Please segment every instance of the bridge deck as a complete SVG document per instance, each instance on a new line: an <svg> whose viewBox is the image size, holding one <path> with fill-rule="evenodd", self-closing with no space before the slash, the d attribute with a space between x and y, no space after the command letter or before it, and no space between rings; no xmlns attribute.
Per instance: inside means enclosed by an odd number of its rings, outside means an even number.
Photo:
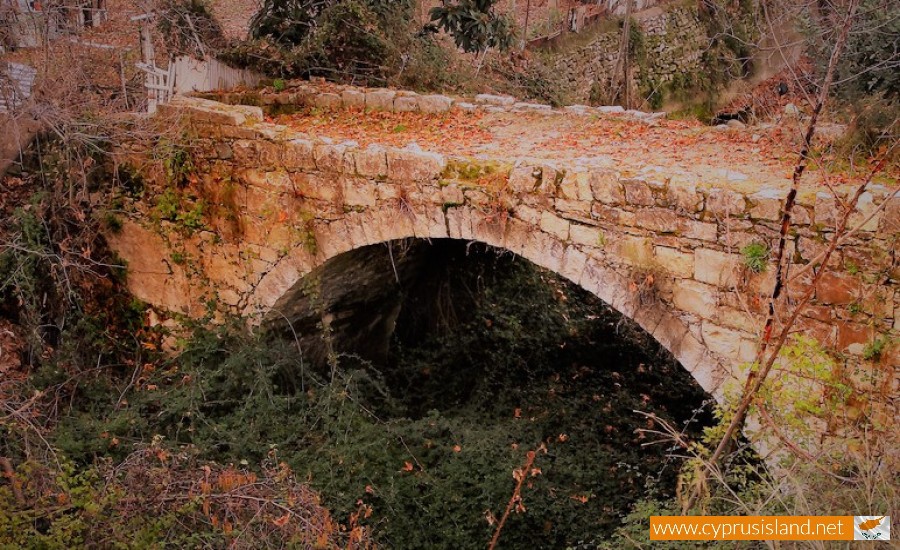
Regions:
<svg viewBox="0 0 900 550"><path fill-rule="evenodd" d="M445 113L432 114L413 112L363 111L359 109L326 110L306 108L296 113L271 117L271 121L312 136L355 141L361 145L378 144L402 147L414 144L425 150L453 156L472 156L508 160L517 158L614 168L628 176L662 171L675 183L702 183L749 192L763 188L781 188L787 186L797 157L797 144L803 129L797 121L765 127L732 129L713 128L694 121L672 120L638 120L620 115L582 114L558 110L551 112L494 112L454 109ZM842 186L865 176L863 170L853 175L823 168L828 161L814 162L805 182Z"/></svg>

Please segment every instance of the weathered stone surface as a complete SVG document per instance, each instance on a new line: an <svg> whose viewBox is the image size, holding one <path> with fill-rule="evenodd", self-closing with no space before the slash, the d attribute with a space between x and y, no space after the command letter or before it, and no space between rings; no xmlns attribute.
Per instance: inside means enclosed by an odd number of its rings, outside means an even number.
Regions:
<svg viewBox="0 0 900 550"><path fill-rule="evenodd" d="M641 180L623 180L622 182L625 192L625 197L628 204L639 206L651 206L655 205L655 200L650 187L647 183Z"/></svg>
<svg viewBox="0 0 900 550"><path fill-rule="evenodd" d="M677 233L682 220L676 213L669 209L657 208L642 208L635 211L635 224L640 227L656 232L664 234L669 233Z"/></svg>
<svg viewBox="0 0 900 550"><path fill-rule="evenodd" d="M703 195L697 191L696 187L691 185L679 185L673 184L669 186L667 193L668 202L687 212L698 212L703 209L704 199Z"/></svg>
<svg viewBox="0 0 900 550"><path fill-rule="evenodd" d="M418 97L418 106L419 110L425 113L440 113L448 111L452 107L453 100L449 97L442 95L426 95Z"/></svg>
<svg viewBox="0 0 900 550"><path fill-rule="evenodd" d="M365 108L366 104L366 94L357 90L346 89L341 92L342 103L344 107L355 108Z"/></svg>
<svg viewBox="0 0 900 550"><path fill-rule="evenodd" d="M734 358L742 362L752 362L755 356L756 347L754 342L743 333L738 331L716 325L709 321L702 322L702 333L704 342L710 350L723 356L723 357Z"/></svg>
<svg viewBox="0 0 900 550"><path fill-rule="evenodd" d="M573 200L586 201L594 200L591 187L591 174L586 171L567 171L560 185L559 191L564 198ZM591 207L588 207L588 213Z"/></svg>
<svg viewBox="0 0 900 550"><path fill-rule="evenodd" d="M694 270L694 255L675 249L666 247L656 246L654 250L657 264L663 269L669 273L677 277L686 278L692 277Z"/></svg>
<svg viewBox="0 0 900 550"><path fill-rule="evenodd" d="M785 193L776 189L769 188L758 191L750 197L754 205L750 212L751 218L773 221L780 221L781 217L781 210L783 203Z"/></svg>
<svg viewBox="0 0 900 550"><path fill-rule="evenodd" d="M316 144L313 149L313 153L317 169L326 172L339 173L348 171L344 161L344 155L348 148L345 144L326 144Z"/></svg>
<svg viewBox="0 0 900 550"><path fill-rule="evenodd" d="M617 255L623 261L629 264L640 267L651 267L653 264L653 248L652 243L648 238L625 235L620 238L616 239L612 246L616 249Z"/></svg>
<svg viewBox="0 0 900 550"><path fill-rule="evenodd" d="M874 232L878 229L881 217L884 214L878 210L879 205L875 201L872 193L866 192L859 196L856 208L849 218L849 226L852 228L860 227L860 231L870 231Z"/></svg>
<svg viewBox="0 0 900 550"><path fill-rule="evenodd" d="M373 90L365 92L365 102L366 108L371 109L391 111L393 110L394 99L396 95L396 92L389 90Z"/></svg>
<svg viewBox="0 0 900 550"><path fill-rule="evenodd" d="M555 236L562 241L568 240L569 234L570 222L560 217L546 211L541 214L540 224L541 230L542 230Z"/></svg>
<svg viewBox="0 0 900 550"><path fill-rule="evenodd" d="M716 287L691 280L684 279L676 282L673 291L673 302L676 307L684 311L696 314L704 318L711 319L715 317L717 301L716 297L717 291Z"/></svg>
<svg viewBox="0 0 900 550"><path fill-rule="evenodd" d="M610 205L616 205L623 204L625 200L625 194L622 186L615 172L609 171L592 171L590 177L590 185L593 198L602 203Z"/></svg>
<svg viewBox="0 0 900 550"><path fill-rule="evenodd" d="M393 110L397 112L413 112L419 110L419 98L414 96L399 96L394 98Z"/></svg>
<svg viewBox="0 0 900 550"><path fill-rule="evenodd" d="M314 103L316 107L328 109L336 109L342 106L342 99L340 95L333 93L322 93L316 96Z"/></svg>
<svg viewBox="0 0 900 550"><path fill-rule="evenodd" d="M435 153L393 149L388 149L386 154L387 160L387 174L390 179L401 181L425 181L433 179L439 176L446 166L446 159L441 155Z"/></svg>
<svg viewBox="0 0 900 550"><path fill-rule="evenodd" d="M816 287L816 298L819 303L833 305L845 305L850 304L856 301L860 288L860 283L857 278L849 274L826 271L820 278Z"/></svg>
<svg viewBox="0 0 900 550"><path fill-rule="evenodd" d="M571 242L576 245L592 247L603 247L602 231L594 227L591 227L578 224L571 224L569 233Z"/></svg>
<svg viewBox="0 0 900 550"><path fill-rule="evenodd" d="M699 281L723 287L730 288L737 284L739 270L741 263L741 256L708 249L698 248L695 252L695 264L694 278Z"/></svg>
<svg viewBox="0 0 900 550"><path fill-rule="evenodd" d="M538 167L527 165L517 165L511 170L508 182L509 188L516 193L531 193L535 191L541 183L541 173Z"/></svg>
<svg viewBox="0 0 900 550"><path fill-rule="evenodd" d="M478 103L497 106L510 106L516 103L516 98L509 96L503 96L488 94L479 94L475 96L475 101Z"/></svg>
<svg viewBox="0 0 900 550"><path fill-rule="evenodd" d="M387 150L383 147L376 145L370 145L366 149L356 151L355 155L356 171L359 175L367 177L379 178L386 177L388 173L387 158Z"/></svg>
<svg viewBox="0 0 900 550"><path fill-rule="evenodd" d="M746 201L745 196L737 192L726 189L717 188L709 191L706 201L706 211L717 217L740 217L744 215L746 208Z"/></svg>
<svg viewBox="0 0 900 550"><path fill-rule="evenodd" d="M680 230L680 234L684 237L691 239L696 239L713 242L717 242L717 225L714 223L698 222L690 220L682 223Z"/></svg>
<svg viewBox="0 0 900 550"><path fill-rule="evenodd" d="M283 147L282 161L284 168L290 170L305 169L310 170L316 168L314 152L314 145L312 141L298 138L286 142Z"/></svg>

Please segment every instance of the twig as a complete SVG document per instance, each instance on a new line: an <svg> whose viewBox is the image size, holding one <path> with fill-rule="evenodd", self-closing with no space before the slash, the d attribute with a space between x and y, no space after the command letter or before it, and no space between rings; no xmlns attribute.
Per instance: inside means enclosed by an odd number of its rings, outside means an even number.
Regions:
<svg viewBox="0 0 900 550"><path fill-rule="evenodd" d="M710 457L709 463L715 466L730 447L733 439L743 425L748 410L768 374L787 338L790 329L814 292L815 284L811 286L782 331L768 359L763 365L772 333L776 312L775 305L782 292L784 284L784 255L792 214L801 179L807 165L818 118L827 100L837 63L852 26L859 0L850 0L846 17L832 51L824 81L805 135L804 142L793 175L791 188L785 200L778 250L775 263L776 279L770 300L762 338L754 363L762 366L758 374L751 371L748 375L741 400L719 443ZM851 204L852 208L845 211L836 235L843 234L850 215L872 176L871 174L857 191ZM828 253L822 263L823 268L815 277L820 277L829 258L837 245L837 237L832 242ZM694 491L684 505L685 511L689 510L699 497L698 491ZM875 169L880 169L885 159Z"/></svg>
<svg viewBox="0 0 900 550"><path fill-rule="evenodd" d="M536 452L532 450L528 451L526 461L524 467L520 470L521 474L518 480L512 496L509 501L506 508L489 545L488 550L494 550L498 542L503 527L515 504L520 501L520 494L522 486L534 462L536 456Z"/></svg>

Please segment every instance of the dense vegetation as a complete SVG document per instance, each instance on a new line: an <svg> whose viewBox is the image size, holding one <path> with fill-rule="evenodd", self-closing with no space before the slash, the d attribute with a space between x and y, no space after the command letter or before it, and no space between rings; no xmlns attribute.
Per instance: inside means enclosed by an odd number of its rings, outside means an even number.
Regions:
<svg viewBox="0 0 900 550"><path fill-rule="evenodd" d="M464 245L441 248L446 264L433 270L409 293L389 364L377 366L358 358L344 358L337 367L306 364L291 340L254 337L233 325L216 330L198 329L178 357L146 364L126 388L125 372L83 378L47 440L71 466L74 484L103 479L104 465L133 462L135 449L155 449L184 461L252 465L284 463L298 478L308 480L335 517L369 529L376 540L396 548L481 546L490 538L514 488L513 470L521 467L529 450L539 451L522 497L521 512L510 517L503 537L505 546L561 546L603 541L620 524L622 512L643 496L672 497L678 464L669 462L662 447L643 449L645 420L633 411L652 411L679 424L693 417L704 396L678 364L595 299L522 260L482 252L467 257ZM62 383L66 374L49 365L37 371L28 384L42 390ZM114 510L124 527L141 516L123 513L114 497L99 509ZM151 539L174 520L169 514L143 532ZM439 295L447 299L437 323L431 303ZM86 482L86 494L105 502L98 488ZM99 526L89 518L80 518L84 528ZM10 514L11 494L0 508ZM697 420L688 431L696 434L701 423ZM189 523L196 528L203 524L195 517Z"/></svg>

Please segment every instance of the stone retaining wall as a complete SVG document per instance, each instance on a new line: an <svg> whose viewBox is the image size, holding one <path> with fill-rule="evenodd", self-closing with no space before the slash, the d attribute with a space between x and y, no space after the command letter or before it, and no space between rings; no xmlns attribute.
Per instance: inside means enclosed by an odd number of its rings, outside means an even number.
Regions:
<svg viewBox="0 0 900 550"><path fill-rule="evenodd" d="M685 7L668 6L662 9L656 8L643 17L639 15L635 18L644 42L640 59L633 60L632 88L659 88L662 94L665 85L680 77L697 74L701 69L702 54L708 45L706 29L697 15L695 6ZM565 55L559 56L552 65L564 76L568 89L578 101L588 101L595 87L601 90L609 90L616 68L620 45L621 30L599 34L593 41Z"/></svg>

